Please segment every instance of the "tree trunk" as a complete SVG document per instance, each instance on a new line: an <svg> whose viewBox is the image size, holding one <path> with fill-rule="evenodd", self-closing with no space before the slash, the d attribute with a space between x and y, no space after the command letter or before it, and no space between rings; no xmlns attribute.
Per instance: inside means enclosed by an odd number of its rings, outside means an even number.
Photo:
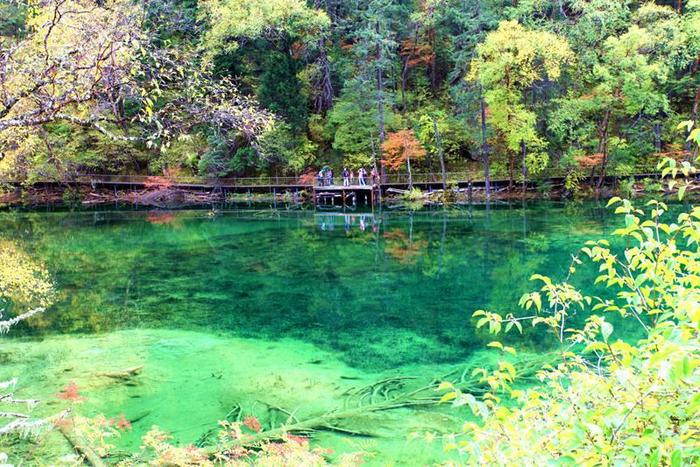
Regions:
<svg viewBox="0 0 700 467"><path fill-rule="evenodd" d="M659 122L655 122L653 127L654 139L654 144L656 153L661 153L662 149L661 130L661 123Z"/></svg>
<svg viewBox="0 0 700 467"><path fill-rule="evenodd" d="M479 85L480 116L481 120L481 146L480 150L484 168L484 174L485 192L487 200L489 200L491 192L490 179L490 174L489 149L487 141L486 107L483 90L483 86ZM481 1L477 1L476 6L476 17L478 22L477 33L479 36L482 32L481 15Z"/></svg>
<svg viewBox="0 0 700 467"><path fill-rule="evenodd" d="M380 165L380 184L384 182L386 177L386 171L382 155L382 147L385 140L385 126L384 107L383 84L383 67L381 63L382 59L382 47L381 43L377 43L377 94L378 116L379 146L378 150ZM377 33L380 38L381 36L381 31L378 23L377 25Z"/></svg>
<svg viewBox="0 0 700 467"><path fill-rule="evenodd" d="M409 69L409 62L413 57L415 48L411 48L409 53L405 56L402 67L401 78L401 91L402 109L402 113L405 113L407 109L407 105L406 92ZM419 37L419 28L417 24L415 27L414 39L414 43L417 48Z"/></svg>
<svg viewBox="0 0 700 467"><path fill-rule="evenodd" d="M599 127L599 151L602 155L601 168L597 185L597 189L600 190L605 180L608 158L608 147L609 127L609 123L611 111L608 108Z"/></svg>
<svg viewBox="0 0 700 467"><path fill-rule="evenodd" d="M441 143L441 138L438 127L437 120L433 117L433 124L436 141L436 144L440 163L442 180L443 190L447 190L447 177L444 159L444 154L443 149Z"/></svg>
<svg viewBox="0 0 700 467"><path fill-rule="evenodd" d="M316 112L323 114L332 107L334 92L332 83L330 62L327 56L324 45L324 39L320 39L318 44L320 52L317 62L319 66L321 75L317 80L315 84L315 96L314 103Z"/></svg>
<svg viewBox="0 0 700 467"><path fill-rule="evenodd" d="M526 145L524 140L521 140L522 167L522 172L523 180L522 185L523 197L526 193L527 181L527 177L528 173L526 163Z"/></svg>
<svg viewBox="0 0 700 467"><path fill-rule="evenodd" d="M512 191L514 187L514 183L515 163L515 157L513 154L511 150L509 150L509 183L508 187L509 191Z"/></svg>
<svg viewBox="0 0 700 467"><path fill-rule="evenodd" d="M489 150L486 135L487 131L486 122L486 107L483 95L483 90L480 86L480 103L481 125L481 152L484 168L484 177L486 197L489 200L491 191L490 184L489 161Z"/></svg>
<svg viewBox="0 0 700 467"><path fill-rule="evenodd" d="M413 187L412 180L411 165L410 156L407 156L407 161L408 181L408 188L410 191Z"/></svg>
<svg viewBox="0 0 700 467"><path fill-rule="evenodd" d="M436 52L435 54L436 46L436 36L435 31L432 27L428 32L428 38L430 41L432 49L432 57L430 61L430 71L431 93L436 94L438 86L437 79L437 71Z"/></svg>
<svg viewBox="0 0 700 467"><path fill-rule="evenodd" d="M691 111L691 119L693 122L695 127L697 127L698 121L698 114L700 106L700 85L696 90ZM693 145L689 140L687 143L687 150L692 156L691 160L694 160L697 153L697 145ZM700 56L698 56L695 61L691 70L691 76L696 74L700 66Z"/></svg>
<svg viewBox="0 0 700 467"><path fill-rule="evenodd" d="M318 42L319 55L317 61L320 69L321 75L316 82L316 94L314 102L316 112L323 114L332 107L334 92L331 76L331 66L326 51L325 43L326 37L321 37ZM323 1L319 0L315 0L314 5L315 9L321 9ZM329 15L330 17L330 11L327 11Z"/></svg>

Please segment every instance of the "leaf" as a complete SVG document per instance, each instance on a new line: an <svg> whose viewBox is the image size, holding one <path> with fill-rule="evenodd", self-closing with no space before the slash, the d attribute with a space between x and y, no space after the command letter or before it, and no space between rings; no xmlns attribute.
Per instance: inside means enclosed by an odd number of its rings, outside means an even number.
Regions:
<svg viewBox="0 0 700 467"><path fill-rule="evenodd" d="M649 467L657 467L659 464L660 459L661 455L661 451L660 448L656 448L649 457L648 462Z"/></svg>
<svg viewBox="0 0 700 467"><path fill-rule="evenodd" d="M686 129L684 130L689 131L693 128L694 124L694 121L692 120L688 120L682 122L677 125L677 130Z"/></svg>
<svg viewBox="0 0 700 467"><path fill-rule="evenodd" d="M531 294L531 297L538 311L541 311L542 302L541 297L542 296L538 293L536 292Z"/></svg>
<svg viewBox="0 0 700 467"><path fill-rule="evenodd" d="M503 346L500 342L496 341L494 341L487 344L487 347L491 347L496 348L503 350Z"/></svg>
<svg viewBox="0 0 700 467"><path fill-rule="evenodd" d="M601 325L601 333L605 342L609 341L608 340L613 331L613 326L610 322L604 321Z"/></svg>
<svg viewBox="0 0 700 467"><path fill-rule="evenodd" d="M448 389L452 389L453 387L452 383L448 382L444 381L446 382L441 382L437 389L439 391L445 390Z"/></svg>
<svg viewBox="0 0 700 467"><path fill-rule="evenodd" d="M671 467L680 467L682 462L682 451L679 449L675 449L671 455L671 461L670 463Z"/></svg>
<svg viewBox="0 0 700 467"><path fill-rule="evenodd" d="M678 197L679 201L683 200L687 187L687 185L682 185L684 186L680 186L678 190Z"/></svg>
<svg viewBox="0 0 700 467"><path fill-rule="evenodd" d="M511 363L507 362L500 362L499 364L500 368L508 372L512 379L516 376L516 372L515 368Z"/></svg>
<svg viewBox="0 0 700 467"><path fill-rule="evenodd" d="M587 352L598 351L603 350L607 347L606 346L603 342L595 342L588 344L584 349L584 353Z"/></svg>

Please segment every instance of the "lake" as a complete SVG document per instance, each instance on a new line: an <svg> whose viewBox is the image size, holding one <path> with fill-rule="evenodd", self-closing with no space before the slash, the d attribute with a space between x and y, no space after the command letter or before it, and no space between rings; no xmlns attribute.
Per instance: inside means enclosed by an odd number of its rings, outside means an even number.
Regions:
<svg viewBox="0 0 700 467"><path fill-rule="evenodd" d="M335 212L307 210L238 209L167 211L120 210L0 212L0 239L11 241L49 269L58 290L58 300L47 312L2 338L0 378L20 377L19 395L41 398L38 414L56 413L67 404L55 395L74 382L84 400L73 409L78 413L130 419L132 428L111 441L117 451L138 450L141 436L156 425L182 443L206 442L207 436L231 412L258 417L264 424L285 422L282 409L305 418L346 405L348 390L389 377L412 377L407 387L459 370L494 361L493 352L484 348L493 338L483 329L476 329L470 315L478 309L515 313L519 296L537 286L528 278L538 271L560 280L566 275L572 255L586 240L608 236L620 223L602 203L569 203L540 202L415 211ZM458 430L468 411L443 406L435 408L408 408L367 414L345 422L345 430L371 432L372 436L353 436L335 431L318 431L311 444L328 448L330 458L361 451L367 464L435 462L448 459L439 436ZM552 337L526 328L525 334L507 337L525 354L543 354L553 346ZM131 368L141 368L138 375L125 381L108 375ZM583 266L573 282L592 282L594 269ZM438 434L435 441L407 441L412 434L423 438L425 433ZM35 455L50 456L48 449Z"/></svg>

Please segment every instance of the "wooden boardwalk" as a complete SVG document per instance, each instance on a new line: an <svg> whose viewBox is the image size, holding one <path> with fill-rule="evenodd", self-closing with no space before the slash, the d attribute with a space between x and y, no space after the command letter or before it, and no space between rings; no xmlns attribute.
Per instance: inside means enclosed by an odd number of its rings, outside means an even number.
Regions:
<svg viewBox="0 0 700 467"><path fill-rule="evenodd" d="M375 185L324 185L322 186L316 185L312 187L314 201L316 205L344 206L361 204L368 205L373 204L379 200L379 186Z"/></svg>
<svg viewBox="0 0 700 467"><path fill-rule="evenodd" d="M129 175L107 175L87 174L75 176L63 181L50 180L36 181L33 186L39 188L72 185L80 185L89 186L93 189L128 190L141 190L159 186L175 189L212 192L220 192L225 198L230 194L268 194L275 196L286 193L299 194L303 192L313 196L314 202L319 205L334 206L348 206L360 204L373 204L381 200L382 195L392 189L407 189L409 185L407 174L393 173L387 175L382 185L317 185L316 179L311 180L306 177L283 177L271 176L228 178L212 178L189 176L167 178L159 176ZM468 171L466 172L447 172L447 186L463 189L479 189L486 186L481 171ZM413 177L413 187L426 191L443 189L442 175L435 173L415 173ZM656 168L641 166L635 168L634 173L618 174L613 172L606 176L606 183L614 183L623 178L657 178L661 176ZM532 186L537 183L563 184L565 177L559 170L550 170L527 183ZM492 189L500 189L510 185L510 180L502 174L493 174L490 182ZM20 185L20 181L0 180L1 183ZM515 182L519 187L521 182Z"/></svg>

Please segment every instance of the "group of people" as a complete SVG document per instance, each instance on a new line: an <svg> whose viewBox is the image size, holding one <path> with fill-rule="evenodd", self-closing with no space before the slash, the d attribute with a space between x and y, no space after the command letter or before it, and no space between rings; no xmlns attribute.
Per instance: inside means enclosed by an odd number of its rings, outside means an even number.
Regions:
<svg viewBox="0 0 700 467"><path fill-rule="evenodd" d="M325 167L318 172L317 176L318 186L330 186L334 185L334 176L332 168L328 167ZM349 186L354 184L355 178L355 174L353 170L344 167L342 172L343 186ZM364 167L360 167L357 173L357 182L361 187L366 185L367 172ZM378 183L378 173L376 168L372 168L370 174L373 186Z"/></svg>

